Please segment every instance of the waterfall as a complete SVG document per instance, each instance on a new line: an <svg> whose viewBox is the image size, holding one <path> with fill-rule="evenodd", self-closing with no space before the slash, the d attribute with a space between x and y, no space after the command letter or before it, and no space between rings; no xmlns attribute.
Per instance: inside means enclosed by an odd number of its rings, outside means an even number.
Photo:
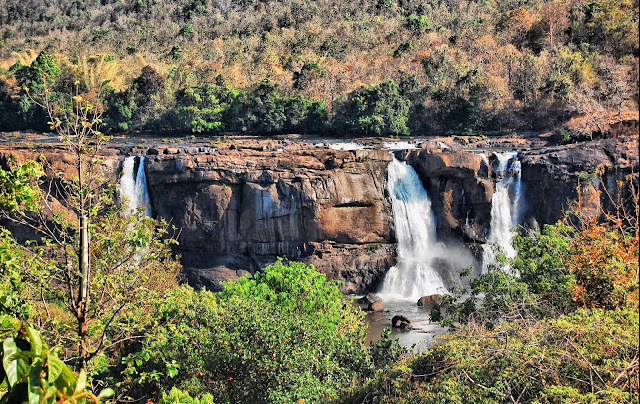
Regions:
<svg viewBox="0 0 640 404"><path fill-rule="evenodd" d="M508 152L506 153L494 153L497 163L495 170L500 180L496 185L492 198L490 230L487 242L483 247L483 274L492 265L497 263L496 253L493 246L497 245L507 258L514 258L517 253L511 242L515 234L511 229L519 224L519 220L521 205L521 164L517 159L517 152Z"/></svg>
<svg viewBox="0 0 640 404"><path fill-rule="evenodd" d="M146 176L144 169L144 155L138 158L137 171L136 168L136 156L130 156L124 160L123 165L122 176L120 180L120 197L121 201L126 200L128 213L134 212L138 209L142 209L145 215L149 217L152 215L151 204L147 188Z"/></svg>
<svg viewBox="0 0 640 404"><path fill-rule="evenodd" d="M143 208L146 216L151 217L152 213L150 197L149 197L147 184L145 172L145 157L141 156L139 160L139 164L135 184L135 191L136 201L137 205L136 208Z"/></svg>
<svg viewBox="0 0 640 404"><path fill-rule="evenodd" d="M522 207L521 198L521 165L520 161L514 159L511 163L509 167L509 171L511 174L511 196L512 204L511 208L512 216L512 226L517 226L520 222L520 215Z"/></svg>
<svg viewBox="0 0 640 404"><path fill-rule="evenodd" d="M388 189L390 193L396 233L398 241L398 261L396 266L392 267L386 275L379 293L384 299L407 299L416 300L423 296L437 293L442 294L447 290L445 283L437 267L442 267L444 259L444 246L437 241L436 228L436 221L431 206L431 201L416 172L412 167L395 159L388 166Z"/></svg>
<svg viewBox="0 0 640 404"><path fill-rule="evenodd" d="M476 155L480 156L487 166L487 167L491 167L490 163L485 153L483 152L481 153L476 153Z"/></svg>
<svg viewBox="0 0 640 404"><path fill-rule="evenodd" d="M496 157L497 163L496 172L500 174L504 174L509 166L509 162L517 156L517 152L511 152L499 153L495 152L492 154Z"/></svg>

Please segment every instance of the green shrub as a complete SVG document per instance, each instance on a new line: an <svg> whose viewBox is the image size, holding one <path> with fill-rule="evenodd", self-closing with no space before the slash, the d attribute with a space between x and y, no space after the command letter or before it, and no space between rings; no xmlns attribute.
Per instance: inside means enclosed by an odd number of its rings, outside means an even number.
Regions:
<svg viewBox="0 0 640 404"><path fill-rule="evenodd" d="M216 294L206 291L196 292L186 286L169 292L166 300L157 306L156 327L148 333L142 350L124 359L129 366L126 371L140 382L147 383L165 392L174 386L195 398L209 392L217 403L232 402L293 402L300 399L313 402L322 402L336 397L340 389L346 387L368 367L364 342L365 332L362 313L343 298L335 282L326 282L325 275L317 272L310 266L299 263L286 264L279 260L254 276L228 282L224 286L224 291Z"/></svg>
<svg viewBox="0 0 640 404"><path fill-rule="evenodd" d="M407 42L402 42L394 52L393 56L396 58L400 57L409 52L413 50L413 46L411 41Z"/></svg>
<svg viewBox="0 0 640 404"><path fill-rule="evenodd" d="M434 28L432 22L425 16L410 15L406 19L405 23L405 27L411 32L417 34L424 32L429 32L435 29Z"/></svg>
<svg viewBox="0 0 640 404"><path fill-rule="evenodd" d="M577 402L600 403L617 403L638 402L638 379L633 374L636 370L638 310L580 310L570 315L545 320L525 326L520 323L505 323L490 331L484 328L470 327L445 337L437 345L404 364L400 363L392 370L379 374L362 386L351 389L337 402L348 403L375 402L380 403L463 403L469 402L498 403L526 402L533 403Z"/></svg>
<svg viewBox="0 0 640 404"><path fill-rule="evenodd" d="M396 83L390 79L384 81L378 85L368 87L364 86L352 92L340 111L343 121L338 123L347 131L360 134L369 135L409 135L407 124L410 102L400 95Z"/></svg>
<svg viewBox="0 0 640 404"><path fill-rule="evenodd" d="M214 404L215 402L210 394L204 394L199 398L192 398L189 394L182 391L176 388L172 388L168 394L163 393L162 397L159 403L162 404Z"/></svg>
<svg viewBox="0 0 640 404"><path fill-rule="evenodd" d="M49 349L43 338L37 330L18 320L6 315L0 315L0 338L3 342L0 352L0 360L2 364L2 369L0 381L0 402L4 403L85 404L89 402L98 403L100 399L110 397L114 393L112 389L105 389L97 396L93 395L87 388L87 376L83 369L78 376Z"/></svg>

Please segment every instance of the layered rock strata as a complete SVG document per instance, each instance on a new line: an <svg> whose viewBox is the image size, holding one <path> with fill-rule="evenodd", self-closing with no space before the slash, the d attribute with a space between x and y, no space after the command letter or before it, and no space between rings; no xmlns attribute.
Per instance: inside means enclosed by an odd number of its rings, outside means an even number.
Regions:
<svg viewBox="0 0 640 404"><path fill-rule="evenodd" d="M154 215L168 220L180 230L177 252L181 254L186 278L192 285L218 289L221 281L256 271L280 256L313 264L331 279L341 279L343 293L358 293L373 290L396 259L396 240L386 188L386 169L393 156L386 150L338 151L301 142L263 141L246 144L237 141L217 150L210 146L175 145L171 146L113 146L102 151L102 170L111 182L118 183L124 158L129 155L146 155L146 175ZM500 143L503 149L518 151L522 169L522 191L525 201L521 223L528 225L556 222L578 200L585 211L597 213L600 208L613 209L612 201L628 198L629 181L638 184L638 137L627 137L566 145L531 148L524 140ZM495 164L489 152L481 156L472 143L427 141L418 149L395 152L396 157L413 165L431 197L440 239L452 239L476 246L486 241L491 220L491 201L496 181ZM18 162L43 156L49 162L48 173L61 172L74 175L73 157L56 145L17 145L0 145L0 162L5 169L9 156ZM30 229L11 228L19 238L35 237ZM62 199L51 205L63 209ZM594 175L596 167L601 167L603 175Z"/></svg>
<svg viewBox="0 0 640 404"><path fill-rule="evenodd" d="M280 256L313 264L332 279L341 279L343 292L359 292L376 283L388 268L394 264L394 245L385 193L386 166L392 157L388 152L377 150L359 150L354 153L324 149L295 150L286 153L246 149L196 153L159 154L147 157L147 180L155 214L170 220L181 229L179 240L186 272L191 283L217 289L220 280L234 277L257 270Z"/></svg>

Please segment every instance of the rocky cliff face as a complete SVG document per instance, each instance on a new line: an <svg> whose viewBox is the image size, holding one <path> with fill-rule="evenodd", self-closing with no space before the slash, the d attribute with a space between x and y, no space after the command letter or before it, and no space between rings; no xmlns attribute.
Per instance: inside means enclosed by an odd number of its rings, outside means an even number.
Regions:
<svg viewBox="0 0 640 404"><path fill-rule="evenodd" d="M422 180L432 200L432 206L437 219L437 225L438 235L443 238L454 238L469 242L484 242L487 234L490 221L491 201L495 183L490 178L491 169L488 164L488 160L477 153L449 149L433 148L428 148L406 151L399 154L399 158L412 165Z"/></svg>
<svg viewBox="0 0 640 404"><path fill-rule="evenodd" d="M500 143L498 150L518 151L517 159L521 162L522 194L523 198L520 224L527 226L557 222L577 202L587 214L597 215L603 207L606 211L614 207L612 202L628 200L629 181L638 184L638 137L625 137L557 146L540 146L528 149L529 144L520 139ZM438 222L439 237L461 239L472 243L484 243L490 230L492 197L497 177L497 161L491 152L463 151L460 146L452 145L443 148L432 142L426 142L421 149L403 151L398 153L399 158L406 161L416 169L429 193ZM465 148L474 148L481 145L465 144ZM599 177L596 173L598 168L603 171Z"/></svg>
<svg viewBox="0 0 640 404"><path fill-rule="evenodd" d="M606 139L560 146L556 146L522 152L522 177L527 197L527 216L541 223L552 223L563 217L566 211L572 207L572 203L579 202L586 213L597 215L601 207L608 211L613 208L612 202L621 202L627 200L630 180L638 187L638 136L612 139ZM596 168L602 169L602 175L596 175Z"/></svg>
<svg viewBox="0 0 640 404"><path fill-rule="evenodd" d="M373 285L394 262L394 245L385 192L386 165L393 158L388 152L374 150L351 152L314 149L286 152L245 149L201 153L185 150L176 154L161 154L147 157L147 181L155 214L173 221L181 230L179 247L188 276L192 283L217 289L219 280L255 271L280 256L312 263L331 278L343 280L343 292L362 292L366 286Z"/></svg>
<svg viewBox="0 0 640 404"><path fill-rule="evenodd" d="M180 231L178 252L181 256L188 282L216 290L220 281L256 271L279 256L311 263L330 278L341 280L343 293L358 293L373 289L396 260L396 241L386 187L386 169L393 156L385 150L339 151L304 143L286 145L282 142L263 141L244 144L240 141L215 151L212 147L121 146L103 150L103 171L117 183L125 156L145 154L147 179L154 215L171 221ZM595 213L599 207L612 208L605 187L615 199L627 196L617 181L638 181L638 138L633 137L586 142L564 146L546 146L517 139L507 139L495 146L505 150L518 150L522 168L522 188L526 203L521 223L553 223L563 216L570 203L578 199L577 185L582 190L581 204ZM475 246L486 241L491 221L491 202L496 180L496 162L490 152L466 151L482 148L481 138L476 144L468 139L462 144L454 139L425 142L419 149L396 151L396 156L412 165L420 176L431 198L440 238L460 240ZM20 161L43 154L52 164L51 170L73 172L71 157L56 146L27 147L19 146L0 146L0 164L10 155ZM592 174L598 165L605 169L601 181Z"/></svg>

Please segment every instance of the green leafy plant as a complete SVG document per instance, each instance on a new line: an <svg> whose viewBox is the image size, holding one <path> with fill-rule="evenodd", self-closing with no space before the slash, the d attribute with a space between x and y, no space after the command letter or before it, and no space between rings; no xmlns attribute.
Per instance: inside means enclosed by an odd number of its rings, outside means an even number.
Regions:
<svg viewBox="0 0 640 404"><path fill-rule="evenodd" d="M41 197L41 192L36 182L40 178L45 174L41 165L34 161L30 161L18 165L14 168L6 171L0 168L0 209L6 212L12 212L22 210L34 210L36 207Z"/></svg>
<svg viewBox="0 0 640 404"><path fill-rule="evenodd" d="M113 390L108 388L103 390L96 396L87 389L87 373L83 370L77 375L49 349L39 332L26 324L3 314L0 318L0 338L2 342L2 349L0 353L0 359L2 363L2 370L0 386L0 403L81 404L92 402L99 403L101 399L107 398L113 395Z"/></svg>
<svg viewBox="0 0 640 404"><path fill-rule="evenodd" d="M386 80L375 86L364 86L352 92L343 106L341 113L344 119L342 123L345 129L353 133L369 135L409 135L407 124L409 109L409 102L400 95L395 80Z"/></svg>
<svg viewBox="0 0 640 404"><path fill-rule="evenodd" d="M18 166L14 172L0 172L0 178L11 180L11 184L0 183L0 192L11 193L3 202L3 216L19 224L32 228L39 239L19 247L19 254L30 258L16 264L13 260L17 254L2 254L7 277L2 278L6 290L14 292L11 298L6 298L7 311L25 316L20 300L29 298L32 307L31 318L41 325L48 340L65 347L68 353L74 352L77 368L89 373L96 369L88 364L136 336L145 323L143 314L130 321L135 312L145 313L145 309L167 289L175 285L179 263L172 257L171 247L175 242L168 234L168 224L144 217L141 212L127 213L125 205L114 202L115 186L104 179L99 152L107 139L99 130L101 109L77 93L60 104L51 99L46 90L40 96L42 108L48 112L50 128L58 133L74 164L75 172L71 174L50 170L48 177L40 178L42 171L28 165ZM39 192L37 186L42 181L54 181L58 184L56 192ZM50 204L55 198L63 203L53 210ZM37 260L39 265L27 265L31 260ZM14 293L23 290L27 292L16 297ZM154 87L151 78L145 87ZM44 189L53 189L43 184Z"/></svg>

